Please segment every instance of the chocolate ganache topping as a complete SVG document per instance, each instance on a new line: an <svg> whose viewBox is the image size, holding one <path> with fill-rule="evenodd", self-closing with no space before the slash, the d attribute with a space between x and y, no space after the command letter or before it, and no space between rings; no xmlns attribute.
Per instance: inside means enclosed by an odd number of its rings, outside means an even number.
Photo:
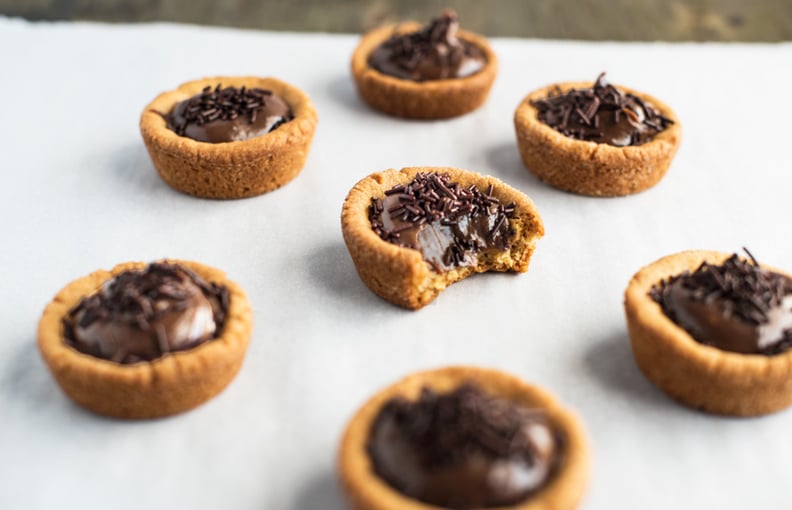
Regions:
<svg viewBox="0 0 792 510"><path fill-rule="evenodd" d="M663 116L650 104L630 93L624 93L606 82L602 72L597 79L593 87L584 89L573 89L565 93L558 89L547 98L532 100L531 104L537 109L539 120L568 137L575 139L609 144L615 146L631 146L640 145L650 141L658 133L674 122Z"/></svg>
<svg viewBox="0 0 792 510"><path fill-rule="evenodd" d="M439 394L425 387L418 401L412 402L402 398L391 399L383 408L373 423L367 447L376 474L406 496L440 507L454 509L486 508L517 504L543 487L554 473L562 455L561 439L544 412L538 409L527 409L501 398L488 395L472 384L466 384L446 394Z"/></svg>
<svg viewBox="0 0 792 510"><path fill-rule="evenodd" d="M447 9L441 17L431 21L429 25L416 32L402 35L394 35L374 50L369 58L369 65L384 74L416 82L465 77L479 72L486 63L486 57L480 48L457 37L457 33L459 25L456 13Z"/></svg>
<svg viewBox="0 0 792 510"><path fill-rule="evenodd" d="M464 188L457 183L451 182L448 174L418 173L412 181L405 185L398 185L386 191L384 199L373 197L369 210L369 219L373 229L383 240L420 251L427 262L439 273L457 267L475 266L478 262L478 255L487 250L506 250L514 233L508 220L515 214L515 204L503 204L493 196L492 185L485 194L473 185Z"/></svg>
<svg viewBox="0 0 792 510"><path fill-rule="evenodd" d="M660 282L651 289L650 297L660 304L665 314L686 331L698 342L724 350L740 353L773 355L784 352L792 347L792 280L783 275L762 268L746 249L751 261L742 260L735 253L721 265L714 265L704 262L693 273L685 272Z"/></svg>
<svg viewBox="0 0 792 510"><path fill-rule="evenodd" d="M218 143L248 140L268 133L294 118L289 106L281 98L270 91L258 88L234 87L222 88L219 83L213 90L210 86L205 87L201 93L175 105L170 113L165 116L168 127L179 135L203 142Z"/></svg>
<svg viewBox="0 0 792 510"><path fill-rule="evenodd" d="M120 273L108 281L95 293L82 299L63 319L65 341L78 350L96 357L126 364L152 360L170 352L189 349L218 336L222 330L229 303L229 294L227 288L206 281L190 270L180 265L168 263L153 263L140 270L131 270Z"/></svg>

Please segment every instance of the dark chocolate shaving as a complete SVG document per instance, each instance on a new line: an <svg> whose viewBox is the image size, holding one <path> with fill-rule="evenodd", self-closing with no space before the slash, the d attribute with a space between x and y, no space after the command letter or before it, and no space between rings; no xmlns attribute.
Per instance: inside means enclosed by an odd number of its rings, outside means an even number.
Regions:
<svg viewBox="0 0 792 510"><path fill-rule="evenodd" d="M509 219L515 217L516 205L511 203L505 205L497 198L492 195L494 189L491 185L485 194L473 185L462 187L459 183L451 182L449 174L425 173L418 173L412 181L405 185L398 185L384 192L386 196L398 195L399 205L387 211L391 216L409 224L404 229L435 222L448 226L454 226L463 218L474 218L483 216L496 215L494 226L488 236L491 242L507 246L509 238L515 234L509 223ZM469 236L462 235L459 231L452 229L454 241L443 256L443 262L448 265L461 265L467 252L478 253L483 247L476 240ZM406 243L400 238L400 230L387 230L383 224L382 215L384 208L382 199L373 196L369 210L369 220L373 229L383 240L406 247L417 249L417 247Z"/></svg>
<svg viewBox="0 0 792 510"><path fill-rule="evenodd" d="M210 86L205 87L201 93L188 100L179 119L174 119L169 116L165 116L170 128L180 136L184 136L186 128L190 125L202 126L211 122L219 120L231 121L241 117L246 117L249 123L254 123L260 111L264 108L267 98L272 95L271 91L259 88L233 87L222 88L221 84L217 84L214 89ZM280 121L271 127L271 131L292 118Z"/></svg>
<svg viewBox="0 0 792 510"><path fill-rule="evenodd" d="M670 302L671 286L677 282L690 291L690 296L693 300L703 303L711 303L717 300L722 300L725 307L725 315L737 317L748 324L758 326L770 322L768 314L771 309L779 306L787 295L792 294L792 280L778 273L762 269L751 253L745 248L750 260L742 259L735 253L720 265L713 265L705 261L693 272L685 271L660 282L651 288L649 296L663 308L664 313L676 323L680 323ZM772 355L788 350L792 345L792 329L785 329L783 333L783 338L758 352L763 354Z"/></svg>
<svg viewBox="0 0 792 510"><path fill-rule="evenodd" d="M472 453L478 453L489 459L512 458L521 458L529 465L533 465L539 452L534 451L535 447L523 432L524 427L531 422L548 423L544 413L539 410L531 410L515 405L504 399L488 395L469 382L448 393L439 394L428 388L423 389L419 398L415 403L400 397L391 400L385 405L373 425L373 429L377 428L380 420L392 419L405 438L413 444L421 456L422 463L428 467L437 467L461 462Z"/></svg>
<svg viewBox="0 0 792 510"><path fill-rule="evenodd" d="M592 88L571 90L565 93L558 87L548 98L531 100L531 104L537 109L539 120L568 137L576 139L622 146L627 145L639 145L650 141L654 135L666 129L674 121L662 115L652 106L634 94L624 93L604 80L605 73L601 73ZM609 140L609 135L600 124L605 124L599 120L604 118L609 125L621 125L623 130L630 130L629 142ZM623 138L621 131L618 138Z"/></svg>

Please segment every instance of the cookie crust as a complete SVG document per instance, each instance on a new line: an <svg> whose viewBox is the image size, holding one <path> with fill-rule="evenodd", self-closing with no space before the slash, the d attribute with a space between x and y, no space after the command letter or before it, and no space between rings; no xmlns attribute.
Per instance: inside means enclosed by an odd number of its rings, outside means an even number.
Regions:
<svg viewBox="0 0 792 510"><path fill-rule="evenodd" d="M429 303L448 286L474 273L490 271L501 272L524 272L528 270L530 259L534 252L536 240L544 235L544 227L540 216L533 202L525 195L495 178L451 167L409 167L397 170L392 169L372 174L359 181L350 191L345 200L341 215L342 231L345 242L359 275L365 284L376 294L390 302L408 309L418 309ZM368 218L368 210L373 197L383 198L385 192L398 184L407 184L419 173L449 173L451 180L466 186L473 184L482 190L488 189L489 185L493 185L493 195L504 203L515 202L517 215L509 221L516 233L508 250L492 255L480 256L479 264L473 267L462 267L439 273L435 272L424 259L420 251L396 245L381 239L374 231Z"/></svg>
<svg viewBox="0 0 792 510"><path fill-rule="evenodd" d="M147 263L133 262L119 264L109 271L100 270L73 281L63 288L46 307L38 326L38 348L45 362L61 389L76 403L96 413L119 418L155 418L183 412L195 407L220 393L231 381L240 369L248 344L252 327L252 311L244 291L221 271L195 262L174 260L166 260L189 268L208 281L222 284L228 288L230 297L226 320L220 336L188 350L171 353L152 361L124 365L82 353L66 344L63 335L62 319L85 296L94 292L106 281L123 271L143 268Z"/></svg>
<svg viewBox="0 0 792 510"><path fill-rule="evenodd" d="M375 49L393 35L414 32L423 27L418 22L407 22L375 29L363 35L359 44L353 54L351 64L352 73L360 97L371 107L392 116L415 119L443 119L459 116L479 108L487 98L497 73L498 65L497 57L483 36L462 30L457 35L460 39L479 47L485 55L486 65L478 72L467 77L419 82L397 78L381 73L369 65L368 58Z"/></svg>
<svg viewBox="0 0 792 510"><path fill-rule="evenodd" d="M559 86L563 92L593 86L592 82L567 82L547 86L532 92L524 98L515 111L514 122L519 151L524 165L541 180L559 189L582 195L606 197L624 196L640 192L650 188L659 182L666 173L679 146L682 132L679 120L669 106L651 96L622 86L616 87L623 92L633 94L652 105L664 116L673 121L666 129L656 134L650 142L636 146L618 147L603 143L577 140L564 135L539 120L536 108L531 104L531 100L545 98Z"/></svg>
<svg viewBox="0 0 792 510"><path fill-rule="evenodd" d="M359 409L348 424L342 438L338 456L338 473L350 508L357 510L428 510L438 508L405 496L374 474L371 460L366 450L366 445L372 425L380 410L387 401L399 395L415 401L423 387L427 386L439 392L447 392L467 382L473 382L489 393L529 407L538 407L544 410L557 430L563 435L565 454L556 473L546 486L520 504L501 508L505 510L539 510L543 509L570 510L577 506L583 495L588 478L589 464L589 448L583 428L576 416L564 408L545 390L529 384L514 376L498 370L467 366L454 366L413 374L378 392Z"/></svg>
<svg viewBox="0 0 792 510"><path fill-rule="evenodd" d="M242 77L212 77L183 83L174 90L162 93L144 108L140 120L141 134L155 168L164 181L176 190L199 197L218 199L232 199L256 196L279 188L294 179L304 166L318 121L317 113L309 97L297 88L274 78ZM272 132L248 140L215 144L202 142L178 135L168 128L164 115L168 114L176 104L199 93L207 86L215 87L219 82L224 86L257 87L273 91L290 106L295 119L283 124Z"/></svg>
<svg viewBox="0 0 792 510"><path fill-rule="evenodd" d="M624 303L628 330L634 356L639 367L648 379L674 399L686 405L709 413L738 416L756 416L774 412L792 405L792 351L773 356L729 352L699 343L664 314L661 307L649 297L648 293L652 286L662 280L687 270L692 272L704 261L714 264L721 264L730 254L711 251L686 251L664 257L645 267L633 276L626 290ZM786 274L773 268L765 267L773 271Z"/></svg>

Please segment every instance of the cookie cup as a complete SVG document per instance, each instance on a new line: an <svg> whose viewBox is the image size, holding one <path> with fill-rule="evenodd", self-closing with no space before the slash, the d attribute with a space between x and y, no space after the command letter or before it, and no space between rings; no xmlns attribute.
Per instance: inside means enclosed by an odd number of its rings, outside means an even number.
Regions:
<svg viewBox="0 0 792 510"><path fill-rule="evenodd" d="M338 458L338 473L350 508L356 510L429 510L439 508L405 496L376 475L366 447L373 424L384 405L395 396L417 401L422 388L427 387L442 393L449 392L466 383L473 382L487 393L529 408L539 408L546 412L555 430L559 432L563 441L564 455L548 484L519 504L507 507L497 507L501 510L571 510L577 506L583 495L588 478L589 466L589 449L584 430L575 415L561 406L549 393L514 376L497 370L468 366L454 366L413 374L377 393L357 411L347 426L341 442Z"/></svg>
<svg viewBox="0 0 792 510"><path fill-rule="evenodd" d="M38 345L40 353L59 386L76 403L96 413L119 418L155 418L179 413L195 407L220 393L231 381L240 369L249 341L252 325L252 314L250 305L244 291L221 271L195 262L168 260L189 268L207 281L224 285L229 289L229 305L224 326L220 336L188 350L171 353L154 360L128 364L121 364L82 353L67 344L64 339L62 320L82 298L95 292L107 281L123 271L144 268L146 263L134 262L119 264L109 271L99 270L72 282L62 289L46 307L38 326Z"/></svg>
<svg viewBox="0 0 792 510"><path fill-rule="evenodd" d="M559 87L564 94L572 89L590 88L594 85L589 82L567 82L541 88L529 94L518 106L513 117L518 147L524 165L541 180L558 189L582 195L605 197L623 196L641 192L657 184L666 173L679 146L681 138L681 124L672 109L652 96L623 87L617 86L622 92L633 94L654 107L660 114L673 121L666 129L654 136L652 140L642 145L618 147L603 143L577 140L566 136L540 121L537 110L530 101L546 98Z"/></svg>
<svg viewBox="0 0 792 510"><path fill-rule="evenodd" d="M173 91L162 93L144 108L140 120L140 128L143 139L155 168L164 181L176 190L199 197L218 199L231 199L251 197L277 189L294 179L304 166L314 134L318 118L310 98L298 88L273 78L243 77L215 77L186 82ZM295 118L267 134L247 140L222 143L209 143L197 141L185 136L180 136L168 128L164 117L180 102L200 93L207 86L213 87L217 85L267 89L282 98L290 107Z"/></svg>
<svg viewBox="0 0 792 510"><path fill-rule="evenodd" d="M459 116L472 111L481 106L487 98L497 72L498 64L497 57L484 37L477 34L461 30L457 33L458 38L476 46L482 50L486 59L484 67L477 73L466 77L418 82L399 78L384 74L369 65L368 60L372 52L393 35L410 33L422 29L422 24L415 22L407 22L399 24L381 27L364 34L352 57L351 68L359 95L372 108L393 116L414 119L443 119Z"/></svg>
<svg viewBox="0 0 792 510"><path fill-rule="evenodd" d="M495 178L452 167L409 167L397 170L392 169L372 174L358 182L351 190L346 198L342 209L341 220L343 237L360 278L375 294L394 304L410 309L418 309L429 303L448 286L472 274L489 271L500 272L524 272L528 270L530 260L535 248L536 240L544 235L543 222L533 202L525 195ZM400 246L383 240L372 229L368 214L372 198L384 198L386 191L399 184L408 184L419 172L449 174L451 181L466 187L472 184L482 191L493 185L493 196L505 204L514 202L516 206L515 218L510 219L510 224L516 233L508 250L482 253L476 266L458 268L438 273L424 259L420 251Z"/></svg>
<svg viewBox="0 0 792 510"><path fill-rule="evenodd" d="M633 354L639 367L649 380L674 399L688 406L713 414L740 416L757 416L777 411L792 405L792 351L773 356L729 352L697 342L683 329L666 316L660 306L647 295L654 284L685 271L695 271L703 261L720 265L730 254L708 251L686 251L664 257L642 269L633 276L625 292L625 313ZM766 268L779 273L776 269Z"/></svg>

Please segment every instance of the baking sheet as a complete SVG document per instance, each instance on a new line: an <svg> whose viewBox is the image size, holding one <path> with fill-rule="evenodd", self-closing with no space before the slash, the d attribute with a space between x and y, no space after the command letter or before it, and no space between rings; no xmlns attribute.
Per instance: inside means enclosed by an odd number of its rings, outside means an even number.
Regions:
<svg viewBox="0 0 792 510"><path fill-rule="evenodd" d="M583 509L789 508L792 503L792 451L790 411L755 420L711 417L674 404L642 377L631 358L621 309L623 287L638 268L668 253L691 248L735 251L746 245L764 262L792 270L792 242L786 232L790 185L789 122L792 106L784 90L792 78L792 45L615 44L493 39L502 67L488 103L476 113L445 122L417 122L393 119L368 110L355 96L348 63L358 36L263 33L169 25L36 24L0 18L3 184L0 189L4 302L0 348L0 509L194 508L337 510L343 508L333 472L337 442L347 419L370 394L411 371L459 362L502 368L548 388L583 417L593 448L592 478ZM162 257L188 258L222 268L249 292L256 323L246 363L225 393L192 412L166 419L128 423L97 417L73 405L58 389L35 350L35 329L43 307L62 286L81 275L128 260L150 260ZM410 165L450 165L493 174L534 198L547 226L527 275L480 275L455 285L418 313L398 309L372 295L358 279L341 237L338 215L349 187L370 172ZM174 192L156 176L136 128L140 111L155 95L191 78L236 74L279 77L304 89L312 98L321 116L316 137L303 174L284 188L257 198L235 201L205 201ZM593 79L604 69L612 80L652 94L673 107L683 122L683 145L667 177L651 191L625 199L592 199L565 194L541 184L521 166L513 135L512 112L530 90L557 81Z"/></svg>

